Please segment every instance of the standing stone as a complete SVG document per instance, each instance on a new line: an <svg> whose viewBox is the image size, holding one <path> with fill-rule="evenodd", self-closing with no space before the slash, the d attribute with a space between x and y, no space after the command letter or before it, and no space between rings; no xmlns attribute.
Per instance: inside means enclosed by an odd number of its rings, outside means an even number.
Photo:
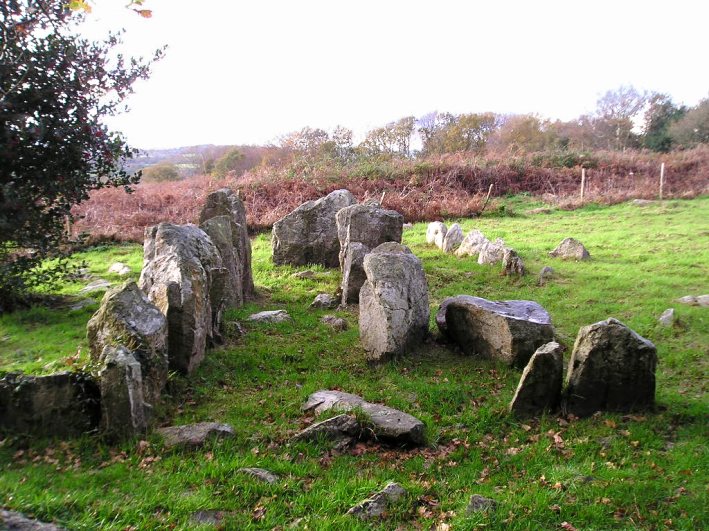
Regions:
<svg viewBox="0 0 709 531"><path fill-rule="evenodd" d="M354 506L347 511L347 514L352 515L362 520L369 520L383 517L388 507L406 494L406 490L397 483L390 481L384 488L367 499Z"/></svg>
<svg viewBox="0 0 709 531"><path fill-rule="evenodd" d="M549 253L550 256L564 259L583 260L587 260L591 258L589 253L581 242L573 238L565 238L554 250Z"/></svg>
<svg viewBox="0 0 709 531"><path fill-rule="evenodd" d="M675 323L676 319L675 312L673 308L668 308L662 313L658 319L659 324L666 327L672 327Z"/></svg>
<svg viewBox="0 0 709 531"><path fill-rule="evenodd" d="M388 242L379 246L364 258L364 267L367 279L360 292L360 311L359 315L360 339L371 361L382 361L390 357L404 354L421 342L428 335L429 307L426 279L421 262L406 246L392 242Z"/></svg>
<svg viewBox="0 0 709 531"><path fill-rule="evenodd" d="M217 293L217 297L223 297L226 307L241 307L245 301L245 292L243 284L244 277L242 264L239 257L239 250L233 245L240 242L238 235L238 227L229 216L216 216L201 223L200 227L210 238L219 251L224 271L219 277L223 279L223 283L218 286L214 283Z"/></svg>
<svg viewBox="0 0 709 531"><path fill-rule="evenodd" d="M494 264L502 261L504 257L505 243L501 238L497 238L494 242L488 241L484 242L481 246L478 258L478 264L482 265L487 264Z"/></svg>
<svg viewBox="0 0 709 531"><path fill-rule="evenodd" d="M466 295L459 295L444 300L439 309L436 318L437 324L441 332L460 346L466 354L496 359L517 367L524 367L537 348L553 340L554 332L549 314L536 302L520 300L502 301L493 301Z"/></svg>
<svg viewBox="0 0 709 531"><path fill-rule="evenodd" d="M288 264L298 266L309 264L320 264L326 267L336 267L341 263L339 258L340 246L336 221L336 213L344 208L357 203L354 197L348 190L336 190L326 196L315 201L309 201L303 204L274 224L272 234L273 262L279 265Z"/></svg>
<svg viewBox="0 0 709 531"><path fill-rule="evenodd" d="M90 320L87 326L87 335L91 359L98 367L105 364L104 355L108 346L116 347L122 346L129 350L130 355L140 366L142 385L141 393L148 404L156 405L167 380L168 372L168 355L167 320L158 308L150 302L146 296L138 287L135 282L128 282L108 291L104 296L98 310Z"/></svg>
<svg viewBox="0 0 709 531"><path fill-rule="evenodd" d="M526 417L539 415L546 410L553 410L557 408L560 402L563 379L563 366L562 347L556 342L549 342L536 350L524 370L514 396L510 405L510 411L518 417Z"/></svg>
<svg viewBox="0 0 709 531"><path fill-rule="evenodd" d="M366 275L364 269L364 256L370 252L370 248L359 242L351 242L346 249L343 262L341 287L342 297L341 304L344 306L348 304L359 302L359 293L362 286L366 280Z"/></svg>
<svg viewBox="0 0 709 531"><path fill-rule="evenodd" d="M200 225L211 218L224 215L228 216L233 223L232 228L233 246L236 253L237 260L240 265L241 279L240 285L242 289L242 299L247 300L252 299L255 294L251 263L251 243L248 233L246 211L245 205L235 192L228 188L224 188L210 194L207 197L199 218Z"/></svg>
<svg viewBox="0 0 709 531"><path fill-rule="evenodd" d="M338 237L340 244L339 264L342 269L346 254L350 245L355 242L359 242L372 249L385 242L401 242L403 227L403 216L396 211L383 209L375 200L366 203L349 206L339 211L336 216Z"/></svg>
<svg viewBox="0 0 709 531"><path fill-rule="evenodd" d="M101 354L102 366L98 373L101 396L101 427L104 432L116 437L128 437L143 433L147 430L151 409L144 399L141 365L136 359L131 351L121 345L117 347L111 346L106 346Z"/></svg>
<svg viewBox="0 0 709 531"><path fill-rule="evenodd" d="M442 244L444 238L447 231L447 228L445 224L439 221L435 221L430 223L427 228L426 236L426 240L428 244L434 244L438 245L437 243L439 240Z"/></svg>
<svg viewBox="0 0 709 531"><path fill-rule="evenodd" d="M564 400L565 411L581 417L590 415L599 410L624 412L649 409L654 406L655 388L655 371L657 363L656 349L653 343L638 334L616 319L612 318L581 328L577 337L568 367L567 384Z"/></svg>
<svg viewBox="0 0 709 531"><path fill-rule="evenodd" d="M100 415L100 394L95 379L88 374L80 372L61 372L44 376L32 376L15 373L8 374L0 379L0 432L38 435L42 437L58 437L78 435L95 430L98 426Z"/></svg>
<svg viewBox="0 0 709 531"><path fill-rule="evenodd" d="M503 256L503 262L502 274L505 276L523 276L525 273L525 268L523 262L517 253L512 248L505 248Z"/></svg>
<svg viewBox="0 0 709 531"><path fill-rule="evenodd" d="M168 347L169 367L182 373L191 373L203 360L207 344L219 339L219 330L224 300L216 297L215 286L223 285L224 271L218 250L206 233L193 224L177 225L163 223L145 229L144 264L139 283L140 287L167 318L168 328Z"/></svg>
<svg viewBox="0 0 709 531"><path fill-rule="evenodd" d="M464 238L462 230L459 224L454 223L446 233L443 241L442 248L443 252L448 253L453 253L461 244Z"/></svg>
<svg viewBox="0 0 709 531"><path fill-rule="evenodd" d="M337 298L331 294L325 293L319 293L315 298L311 304L309 308L316 309L332 309L337 307L339 302Z"/></svg>
<svg viewBox="0 0 709 531"><path fill-rule="evenodd" d="M467 256L477 256L480 252L483 246L488 240L481 231L474 229L467 234L461 243L460 247L456 250L455 254L460 257Z"/></svg>
<svg viewBox="0 0 709 531"><path fill-rule="evenodd" d="M549 279L553 278L555 272L553 268L549 266L544 266L541 270L538 277L537 286L543 286L547 283Z"/></svg>

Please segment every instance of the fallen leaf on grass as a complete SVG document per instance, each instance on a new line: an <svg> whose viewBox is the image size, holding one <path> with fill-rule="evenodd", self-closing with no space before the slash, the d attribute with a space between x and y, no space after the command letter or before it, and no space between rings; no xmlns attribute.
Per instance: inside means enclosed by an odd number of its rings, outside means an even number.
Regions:
<svg viewBox="0 0 709 531"><path fill-rule="evenodd" d="M560 524L560 526L561 528L567 531L577 531L577 530L573 525L568 522L565 521Z"/></svg>

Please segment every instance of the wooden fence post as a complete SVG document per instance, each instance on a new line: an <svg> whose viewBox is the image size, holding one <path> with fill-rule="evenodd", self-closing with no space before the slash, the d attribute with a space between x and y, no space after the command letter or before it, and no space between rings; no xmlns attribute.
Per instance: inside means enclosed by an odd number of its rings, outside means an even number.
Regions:
<svg viewBox="0 0 709 531"><path fill-rule="evenodd" d="M586 179L585 168L582 168L581 183L580 194L580 198L583 203L585 192L585 183Z"/></svg>
<svg viewBox="0 0 709 531"><path fill-rule="evenodd" d="M665 163L663 162L661 163L660 174L659 199L661 200L663 199L664 179L665 167Z"/></svg>

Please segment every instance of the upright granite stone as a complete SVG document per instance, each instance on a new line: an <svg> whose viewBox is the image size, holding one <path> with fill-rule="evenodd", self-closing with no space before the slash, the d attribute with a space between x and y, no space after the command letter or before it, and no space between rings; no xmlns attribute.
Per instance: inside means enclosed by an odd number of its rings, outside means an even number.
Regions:
<svg viewBox="0 0 709 531"><path fill-rule="evenodd" d="M342 209L356 203L354 196L348 190L336 190L326 196L315 201L309 201L303 204L274 224L272 232L273 263L280 265L288 264L298 266L309 264L320 264L326 267L337 267L340 263L339 255L340 251L340 246L336 221L336 214Z"/></svg>
<svg viewBox="0 0 709 531"><path fill-rule="evenodd" d="M651 409L654 405L655 393L655 373L657 362L656 348L653 343L638 334L616 319L612 318L581 328L576 339L567 374L567 386L564 396L564 411L581 417L590 415L599 410L625 412Z"/></svg>
<svg viewBox="0 0 709 531"><path fill-rule="evenodd" d="M152 304L134 282L127 282L122 285L107 291L98 310L88 322L87 333L91 359L98 367L105 363L103 357L106 347L110 346L115 347L122 346L129 350L130 354L141 367L142 394L146 402L151 405L156 405L167 380L168 368L167 320L159 308Z"/></svg>
<svg viewBox="0 0 709 531"><path fill-rule="evenodd" d="M452 253L456 251L460 246L464 238L463 234L462 229L458 223L454 223L449 229L446 233L443 241L442 248L443 252L448 253Z"/></svg>
<svg viewBox="0 0 709 531"><path fill-rule="evenodd" d="M510 248L505 248L503 255L502 265L503 263L502 272L502 276L523 276L525 273L524 263L517 253L517 252Z"/></svg>
<svg viewBox="0 0 709 531"><path fill-rule="evenodd" d="M367 279L360 292L360 310L359 315L360 339L371 361L382 361L388 358L406 353L424 340L428 333L428 323L430 314L426 279L421 262L406 246L392 242L381 244L364 258L364 267Z"/></svg>
<svg viewBox="0 0 709 531"><path fill-rule="evenodd" d="M146 432L151 414L151 406L145 402L144 396L141 365L130 350L121 345L119 346L106 346L101 355L102 365L98 374L101 397L101 430L111 436L119 438L129 437L141 434Z"/></svg>
<svg viewBox="0 0 709 531"><path fill-rule="evenodd" d="M487 264L495 264L502 261L504 257L504 252L506 248L505 243L501 238L497 238L494 242L490 241L483 242L480 248L478 259L478 264L482 265Z"/></svg>
<svg viewBox="0 0 709 531"><path fill-rule="evenodd" d="M190 373L202 362L207 345L218 340L222 311L226 301L219 297L215 286L223 286L225 274L219 251L205 232L192 224L180 225L162 223L145 229L144 264L139 283L140 287L167 318L168 328L168 347L169 367L182 373Z"/></svg>
<svg viewBox="0 0 709 531"><path fill-rule="evenodd" d="M560 403L563 380L563 348L556 342L549 342L536 350L524 370L513 398L510 405L510 411L519 418L537 416L548 410L555 410Z"/></svg>
<svg viewBox="0 0 709 531"><path fill-rule="evenodd" d="M201 223L200 227L210 238L219 251L224 271L222 285L215 285L214 289L217 293L217 297L223 298L226 307L241 307L247 299L243 284L244 278L243 269L244 265L241 261L239 249L234 246L235 243L240 244L240 240L238 236L238 227L229 216L216 216Z"/></svg>
<svg viewBox="0 0 709 531"><path fill-rule="evenodd" d="M348 304L359 302L359 293L362 286L366 280L366 275L364 269L364 256L370 252L370 248L359 242L351 242L346 248L342 269L342 274L341 289L342 297L341 304L344 306Z"/></svg>
<svg viewBox="0 0 709 531"><path fill-rule="evenodd" d="M465 256L478 256L485 243L490 243L481 231L474 229L467 234L456 251L455 252L456 256L462 257Z"/></svg>
<svg viewBox="0 0 709 531"><path fill-rule="evenodd" d="M247 300L252 299L255 294L251 263L251 243L248 233L246 211L245 205L236 193L228 187L209 194L207 197L199 218L200 225L212 218L224 215L228 216L233 223L232 228L233 246L235 250L237 260L240 265L241 281L237 283L242 288L242 299Z"/></svg>
<svg viewBox="0 0 709 531"><path fill-rule="evenodd" d="M340 244L339 262L342 269L346 255L350 245L355 242L361 243L370 249L373 249L384 242L401 242L403 227L403 216L396 211L383 209L375 200L366 203L349 206L339 211L336 216L338 237Z"/></svg>
<svg viewBox="0 0 709 531"><path fill-rule="evenodd" d="M493 301L466 295L460 295L443 300L436 317L438 327L443 334L460 346L466 354L497 359L520 368L525 366L537 348L553 340L554 332L549 314L536 302L523 300Z"/></svg>
<svg viewBox="0 0 709 531"><path fill-rule="evenodd" d="M31 376L14 373L5 375L0 381L0 433L29 434L44 437L61 437L78 435L95 430L98 426L100 415L100 394L96 382L89 374L78 372L62 372L44 376Z"/></svg>
<svg viewBox="0 0 709 531"><path fill-rule="evenodd" d="M591 258L589 253L581 242L573 238L565 238L554 250L549 253L550 256L564 259L583 260L587 260Z"/></svg>
<svg viewBox="0 0 709 531"><path fill-rule="evenodd" d="M426 240L428 244L434 244L441 247L447 231L447 227L444 223L437 221L429 223L427 229L426 236Z"/></svg>

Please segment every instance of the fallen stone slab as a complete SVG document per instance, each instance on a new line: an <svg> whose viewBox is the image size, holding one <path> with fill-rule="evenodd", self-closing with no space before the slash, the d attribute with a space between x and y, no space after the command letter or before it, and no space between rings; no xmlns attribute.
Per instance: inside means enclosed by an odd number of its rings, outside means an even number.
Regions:
<svg viewBox="0 0 709 531"><path fill-rule="evenodd" d="M471 495L471 498L466 509L467 514L473 514L479 512L486 512L495 509L498 503L493 499L487 498L478 494Z"/></svg>
<svg viewBox="0 0 709 531"><path fill-rule="evenodd" d="M249 321L261 323L279 323L288 321L292 320L291 316L287 312L286 310L273 310L271 311L264 311L254 314L250 315L248 318Z"/></svg>
<svg viewBox="0 0 709 531"><path fill-rule="evenodd" d="M677 302L693 306L709 307L709 294L705 295L696 296L688 295L677 299Z"/></svg>
<svg viewBox="0 0 709 531"><path fill-rule="evenodd" d="M345 414L341 414L323 421L312 424L293 437L292 442L305 441L312 441L320 439L334 440L335 441L350 440L358 436L362 429L361 425L353 415Z"/></svg>
<svg viewBox="0 0 709 531"><path fill-rule="evenodd" d="M318 294L310 305L310 309L332 309L338 306L339 302L338 298L330 294L326 293Z"/></svg>
<svg viewBox="0 0 709 531"><path fill-rule="evenodd" d="M653 200L639 199L634 199L629 203L633 205L641 207L653 205L657 203L658 202Z"/></svg>
<svg viewBox="0 0 709 531"><path fill-rule="evenodd" d="M641 336L616 319L611 318L580 328L568 366L567 385L563 399L564 411L580 417L588 416L598 411L609 411L626 412L652 409L655 401L655 373L657 362L657 354L654 344Z"/></svg>
<svg viewBox="0 0 709 531"><path fill-rule="evenodd" d="M564 259L583 260L587 260L591 258L590 254L581 242L573 238L565 238L553 251L549 252L550 256Z"/></svg>
<svg viewBox="0 0 709 531"><path fill-rule="evenodd" d="M406 444L421 445L425 443L424 430L424 424L419 419L398 410L385 406L367 402L359 396L339 391L329 390L320 390L310 395L306 403L303 407L304 411L314 411L316 415L329 410L345 412L355 410L360 410L366 415L371 423L371 429L376 437L398 443Z"/></svg>
<svg viewBox="0 0 709 531"><path fill-rule="evenodd" d="M525 366L538 347L553 340L554 331L549 314L537 302L520 300L500 301L491 301L483 298L466 295L460 295L443 300L436 316L437 325L442 334L460 346L466 354L495 359L520 368Z"/></svg>
<svg viewBox="0 0 709 531"><path fill-rule="evenodd" d="M0 529L10 531L63 531L63 528L51 523L47 523L32 519L19 512L0 510Z"/></svg>
<svg viewBox="0 0 709 531"><path fill-rule="evenodd" d="M347 514L352 515L363 520L368 520L382 517L390 505L406 495L406 490L397 483L391 481L380 491L376 493L369 498L361 502L348 510Z"/></svg>
<svg viewBox="0 0 709 531"><path fill-rule="evenodd" d="M103 279L97 279L92 281L79 291L80 294L90 293L91 292L110 288L111 284L112 285L110 281Z"/></svg>
<svg viewBox="0 0 709 531"><path fill-rule="evenodd" d="M280 480L279 476L265 469L261 468L239 468L237 472L245 474L251 476L260 481L270 484L275 484Z"/></svg>
<svg viewBox="0 0 709 531"><path fill-rule="evenodd" d="M349 324L345 319L337 317L333 315L326 315L321 318L321 322L329 326L337 331L344 331L349 328Z"/></svg>
<svg viewBox="0 0 709 531"><path fill-rule="evenodd" d="M562 354L563 350L560 344L556 342L549 342L536 350L524 370L513 398L510 405L510 411L516 416L520 418L537 416L547 410L555 410L560 403L563 380L563 359Z"/></svg>
<svg viewBox="0 0 709 531"><path fill-rule="evenodd" d="M167 427L156 430L158 434L163 437L165 447L183 446L188 447L195 448L203 446L209 439L214 438L220 439L233 437L235 434L233 427L227 424L222 424L214 422L202 422L200 423Z"/></svg>
<svg viewBox="0 0 709 531"><path fill-rule="evenodd" d="M301 271L291 274L292 279L293 278L302 279L313 279L316 275L315 271L309 270L304 270L306 271Z"/></svg>

